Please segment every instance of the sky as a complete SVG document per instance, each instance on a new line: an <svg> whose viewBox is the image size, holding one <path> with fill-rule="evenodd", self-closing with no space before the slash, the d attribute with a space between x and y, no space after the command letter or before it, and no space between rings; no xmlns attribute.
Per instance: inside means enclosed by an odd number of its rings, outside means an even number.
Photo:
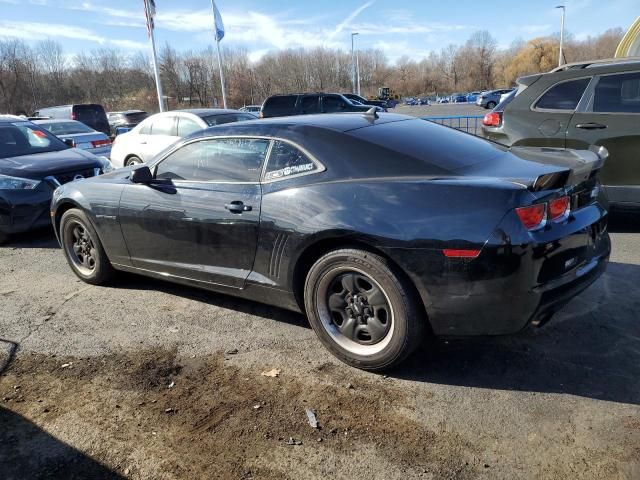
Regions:
<svg viewBox="0 0 640 480"><path fill-rule="evenodd" d="M506 48L515 40L557 33L560 29L560 11L553 8L563 0L508 1L496 0L484 3L470 0L458 0L451 3L432 0L216 0L226 31L223 45L246 47L253 62L268 52L278 49L321 46L351 50L350 34L357 31L356 48L377 48L382 50L392 62L405 55L417 61L451 43L462 44L475 30L486 29L495 37L500 47ZM13 37L32 42L49 38L59 41L68 55L103 47L118 48L129 51L148 51L149 45L145 27L143 0L0 0L0 37ZM210 0L155 0L157 8L156 25L156 41L159 46L166 43L179 50L201 50L213 44L213 23ZM578 39L601 33L609 28L620 27L626 30L640 13L640 0L564 0L566 7L566 31Z"/></svg>

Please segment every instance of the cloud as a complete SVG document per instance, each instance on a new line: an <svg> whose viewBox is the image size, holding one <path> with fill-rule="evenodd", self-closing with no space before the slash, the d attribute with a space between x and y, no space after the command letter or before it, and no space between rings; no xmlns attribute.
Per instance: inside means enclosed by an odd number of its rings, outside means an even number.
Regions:
<svg viewBox="0 0 640 480"><path fill-rule="evenodd" d="M85 40L102 44L106 43L104 38L85 28L62 24L43 23L35 22L7 21L0 21L0 36L5 36L19 38L26 40L42 40L53 37L81 40Z"/></svg>
<svg viewBox="0 0 640 480"><path fill-rule="evenodd" d="M351 22L366 9L373 5L375 2L375 0L370 0L356 9L344 20L337 25L333 31L329 35L328 39L331 40L336 36L342 32L347 26L350 26Z"/></svg>
<svg viewBox="0 0 640 480"><path fill-rule="evenodd" d="M129 40L119 39L117 40L110 40L110 44L127 49L144 49L149 48L149 45L145 43Z"/></svg>

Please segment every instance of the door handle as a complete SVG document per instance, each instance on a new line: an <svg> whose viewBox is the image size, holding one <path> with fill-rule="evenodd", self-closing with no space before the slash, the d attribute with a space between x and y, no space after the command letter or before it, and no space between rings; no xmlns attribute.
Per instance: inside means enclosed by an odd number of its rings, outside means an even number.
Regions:
<svg viewBox="0 0 640 480"><path fill-rule="evenodd" d="M607 128L607 125L597 123L589 122L591 123L578 124L577 123L576 128L588 130L605 129Z"/></svg>
<svg viewBox="0 0 640 480"><path fill-rule="evenodd" d="M232 201L232 202L225 205L225 208L231 212L232 213L240 213L247 212L252 210L252 206L248 205L245 205L243 202L239 201Z"/></svg>

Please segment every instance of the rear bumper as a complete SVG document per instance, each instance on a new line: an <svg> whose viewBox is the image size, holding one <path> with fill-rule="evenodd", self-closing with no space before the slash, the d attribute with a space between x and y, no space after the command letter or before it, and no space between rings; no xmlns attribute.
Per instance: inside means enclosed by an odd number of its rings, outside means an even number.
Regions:
<svg viewBox="0 0 640 480"><path fill-rule="evenodd" d="M516 333L532 323L544 321L590 285L605 271L611 248L610 240L606 230L607 213L599 204L593 204L583 209L564 225L555 225L550 230L534 235L519 236L513 219L507 216L484 246L480 255L475 259L445 258L441 251L423 250L421 260L417 259L415 250L396 250L388 254L409 273L423 300L432 330L436 335L451 336L495 335Z"/></svg>

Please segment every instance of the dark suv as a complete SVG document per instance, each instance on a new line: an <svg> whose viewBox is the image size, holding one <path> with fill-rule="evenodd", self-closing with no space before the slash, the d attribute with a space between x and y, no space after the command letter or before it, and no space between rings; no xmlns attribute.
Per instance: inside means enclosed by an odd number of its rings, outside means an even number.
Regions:
<svg viewBox="0 0 640 480"><path fill-rule="evenodd" d="M618 59L616 60L584 62L565 65L545 74L532 75L518 79L518 91L507 98L490 113L486 115L482 125L485 138L507 145L541 146L584 149L592 145L605 147L610 153L601 174L601 179L612 205L640 207L640 60Z"/></svg>
<svg viewBox="0 0 640 480"><path fill-rule="evenodd" d="M67 119L76 120L90 127L95 130L110 135L110 127L105 110L102 105L96 104L76 104L74 105L69 105L40 108L34 113L34 117L39 117L57 119Z"/></svg>
<svg viewBox="0 0 640 480"><path fill-rule="evenodd" d="M260 117L264 118L297 115L308 114L345 112L365 112L374 107L365 105L356 105L340 94L326 93L310 93L308 94L298 94L276 95L270 97L265 100L260 113Z"/></svg>

